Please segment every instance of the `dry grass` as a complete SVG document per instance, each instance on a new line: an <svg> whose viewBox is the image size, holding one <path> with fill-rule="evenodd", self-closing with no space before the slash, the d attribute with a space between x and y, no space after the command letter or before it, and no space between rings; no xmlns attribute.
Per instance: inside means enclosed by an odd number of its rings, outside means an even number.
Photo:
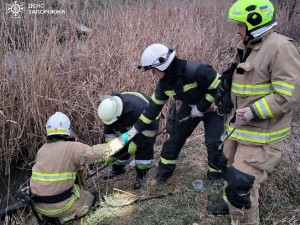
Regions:
<svg viewBox="0 0 300 225"><path fill-rule="evenodd" d="M68 10L68 16L31 16L25 14L23 18L11 20L3 9L0 25L0 77L1 81L0 108L0 169L8 173L11 162L21 159L28 163L33 161L37 151L45 141L45 120L56 111L61 111L70 116L73 130L79 140L91 145L100 142L103 125L97 117L97 109L99 102L99 95L108 94L112 91L141 91L151 96L157 82L149 73L143 74L136 69L143 51L151 43L162 43L175 49L179 57L210 64L220 73L226 66L233 52L233 47L238 39L234 37L235 31L227 21L227 11L233 0L127 0L95 0L85 1L66 0L58 2L66 3L55 6ZM194 133L181 155L184 160L180 161L173 179L161 186L154 188L146 185L140 192L145 195L170 191L178 191L175 196L159 200L153 200L135 205L131 212L109 218L115 224L152 224L144 217L153 216L148 220L155 224L188 224L194 220L201 224L226 224L229 218L213 217L206 214L205 207L208 203L218 201L221 191L206 184L206 189L199 193L192 191L191 180L198 178L205 179L204 165L206 157L200 131ZM263 220L261 224L299 224L299 197L294 193L299 193L299 155L297 141L299 137L297 123L297 119L292 136L287 146L290 153L286 155L266 184L262 186L261 200ZM89 189L95 189L104 193L111 191L113 186L130 191L134 182L135 173L132 167L122 179L104 182L99 180L91 181ZM283 16L278 16L278 30L300 41L299 19L285 21ZM92 29L92 34L79 38L76 29L76 23L81 23ZM282 2L278 0L275 5L281 4L280 13L285 15L296 1L290 0ZM156 163L162 143L166 139L165 135L157 140ZM48 4L57 0L47 0ZM156 172L152 169L150 177ZM163 113L167 115L167 106ZM165 126L163 120L160 127ZM201 149L200 155L196 149ZM153 210L148 209L154 205ZM283 182L290 185L282 185Z"/></svg>

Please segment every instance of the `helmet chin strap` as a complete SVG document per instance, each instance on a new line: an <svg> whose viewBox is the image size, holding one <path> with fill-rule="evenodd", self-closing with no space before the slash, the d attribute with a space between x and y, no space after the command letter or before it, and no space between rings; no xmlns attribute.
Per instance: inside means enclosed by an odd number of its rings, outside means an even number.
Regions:
<svg viewBox="0 0 300 225"><path fill-rule="evenodd" d="M254 38L254 37L248 30L248 29L247 27L246 35L244 39L244 43L247 45L249 41L253 40Z"/></svg>

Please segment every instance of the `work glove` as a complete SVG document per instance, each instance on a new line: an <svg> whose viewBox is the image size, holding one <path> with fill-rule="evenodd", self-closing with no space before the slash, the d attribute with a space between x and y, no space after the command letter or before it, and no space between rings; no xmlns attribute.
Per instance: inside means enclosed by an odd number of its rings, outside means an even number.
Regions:
<svg viewBox="0 0 300 225"><path fill-rule="evenodd" d="M135 153L137 149L137 145L132 141L131 141L128 147L128 153L130 154L134 154Z"/></svg>
<svg viewBox="0 0 300 225"><path fill-rule="evenodd" d="M106 159L104 164L105 164L106 167L108 165L115 161L116 158L113 156L111 156Z"/></svg>
<svg viewBox="0 0 300 225"><path fill-rule="evenodd" d="M196 105L195 104L192 108L191 113L191 117L194 118L199 117L203 117L204 114L198 110Z"/></svg>

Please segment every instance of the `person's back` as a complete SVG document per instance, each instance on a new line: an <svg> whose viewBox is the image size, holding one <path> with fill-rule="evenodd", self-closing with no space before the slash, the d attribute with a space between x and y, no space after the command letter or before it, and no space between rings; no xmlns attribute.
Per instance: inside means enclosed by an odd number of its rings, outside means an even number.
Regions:
<svg viewBox="0 0 300 225"><path fill-rule="evenodd" d="M74 142L70 137L70 119L64 114L58 111L48 119L46 127L47 131L47 143L42 146L37 153L36 162L32 169L32 176L30 182L30 191L33 195L34 205L37 211L49 217L59 218L61 222L85 215L91 207L95 197L87 191L81 189L75 182L77 173L80 167L85 164L90 164L96 162L102 162L109 157L109 155L114 153L109 144L96 145L92 147L79 142Z"/></svg>

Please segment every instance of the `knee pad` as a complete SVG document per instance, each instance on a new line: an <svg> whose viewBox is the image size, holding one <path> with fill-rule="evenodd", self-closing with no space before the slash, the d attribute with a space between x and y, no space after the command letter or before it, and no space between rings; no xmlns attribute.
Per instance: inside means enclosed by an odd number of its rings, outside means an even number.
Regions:
<svg viewBox="0 0 300 225"><path fill-rule="evenodd" d="M246 209L250 209L251 207L250 194L250 190L253 186L255 178L254 176L244 173L231 166L228 170L227 175L227 179L228 185L225 189L226 196L229 202L235 207L240 209L244 208Z"/></svg>

